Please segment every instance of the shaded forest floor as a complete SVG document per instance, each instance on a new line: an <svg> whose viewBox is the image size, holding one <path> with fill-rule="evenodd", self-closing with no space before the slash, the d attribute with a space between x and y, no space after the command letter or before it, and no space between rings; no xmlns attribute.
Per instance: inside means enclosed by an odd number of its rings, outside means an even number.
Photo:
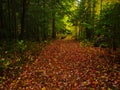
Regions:
<svg viewBox="0 0 120 90"><path fill-rule="evenodd" d="M83 47L79 45L81 44L73 40L56 40L58 41L53 41L51 44L47 45L35 59L35 61L30 65L26 65L23 70L23 71L20 75L20 76L15 79L10 83L2 87L3 90L120 90L120 64L117 64L115 61L119 59L119 55L115 53L114 52L110 53L105 49L92 47Z"/></svg>

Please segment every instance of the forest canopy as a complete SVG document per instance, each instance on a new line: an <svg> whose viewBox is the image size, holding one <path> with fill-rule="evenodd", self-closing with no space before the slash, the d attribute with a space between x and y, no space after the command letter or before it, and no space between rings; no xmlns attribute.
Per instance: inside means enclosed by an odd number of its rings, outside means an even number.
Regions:
<svg viewBox="0 0 120 90"><path fill-rule="evenodd" d="M38 90L54 90L46 88L41 84L50 85L60 85L60 90L65 90L63 84L71 88L73 86L82 85L73 90L78 90L79 87L83 87L86 90L86 86L90 86L89 89L94 90L118 90L120 87L119 73L120 53L120 0L0 0L0 90L14 90L18 89L19 83L23 84L23 89L26 83L34 85L35 83L37 83L38 85L35 86L40 86ZM34 78L37 81L36 78L40 74L40 78L37 79L41 79L41 83L34 82L33 84L31 80ZM81 82L83 77L88 79L88 81ZM27 80L28 75L34 76ZM72 82L71 83L67 82L66 76L69 79L67 80ZM9 88L9 86L17 88L15 89ZM50 84L52 79L54 83ZM59 79L59 74L62 78ZM43 83L44 80L47 84ZM37 64L33 64L34 61ZM59 90L57 87L55 90ZM39 67L43 70L38 69ZM29 84L25 86L30 86ZM26 79L26 82L23 81ZM47 74L43 76L43 74ZM2 89L7 88L9 89ZM20 78L23 77L23 79Z"/></svg>
<svg viewBox="0 0 120 90"><path fill-rule="evenodd" d="M119 11L120 5L120 1L118 0L20 0L22 1L14 0L15 1L9 0L1 0L0 3L0 40L4 40L11 41L19 39L27 39L32 40L43 41L52 38L56 38L56 36L66 37L68 35L66 34L71 34L78 40L87 40L98 44L94 46L100 46L102 45L106 47L111 47L115 49L115 48L119 47L120 43L120 39L119 34L120 33L119 29L120 25L119 26L120 19L120 15ZM99 41L99 37L100 39L102 36L102 40Z"/></svg>

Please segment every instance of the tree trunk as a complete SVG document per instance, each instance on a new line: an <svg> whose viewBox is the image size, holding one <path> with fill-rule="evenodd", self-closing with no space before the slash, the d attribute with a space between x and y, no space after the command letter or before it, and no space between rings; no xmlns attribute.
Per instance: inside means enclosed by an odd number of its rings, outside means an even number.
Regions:
<svg viewBox="0 0 120 90"><path fill-rule="evenodd" d="M11 28L11 18L10 5L10 0L8 0L8 24L9 36L8 37L10 41L12 38L11 31L12 33Z"/></svg>
<svg viewBox="0 0 120 90"><path fill-rule="evenodd" d="M3 28L3 13L2 2L0 0L0 29Z"/></svg>
<svg viewBox="0 0 120 90"><path fill-rule="evenodd" d="M119 22L118 19L119 21L119 4L116 4L114 8L114 11L112 16L111 14L112 20L113 21L112 24L111 35L112 33L111 39L112 45L111 45L113 50L116 51L117 47L117 39L118 41L117 37L118 39L117 34L119 34L118 30L119 32L119 24L118 26Z"/></svg>
<svg viewBox="0 0 120 90"><path fill-rule="evenodd" d="M2 5L2 1L0 0L0 41L3 37L2 35L3 25L3 10Z"/></svg>
<svg viewBox="0 0 120 90"><path fill-rule="evenodd" d="M91 25L91 0L88 0L87 4L88 3L87 11L86 14L87 14L86 19L86 23L90 25ZM90 39L91 41L92 31L90 28L86 27L86 37L89 41Z"/></svg>
<svg viewBox="0 0 120 90"><path fill-rule="evenodd" d="M102 13L102 4L103 0L100 0L100 16Z"/></svg>
<svg viewBox="0 0 120 90"><path fill-rule="evenodd" d="M21 15L22 13L21 18L21 28L20 39L23 39L24 37L25 25L25 19L26 7L26 0L22 0L22 11Z"/></svg>
<svg viewBox="0 0 120 90"><path fill-rule="evenodd" d="M44 2L43 5L44 10L43 13L44 20L43 23L43 40L46 40L47 38L47 29L46 26L47 28L46 24L47 26L46 17L46 12L45 14L46 10L45 12L46 8L45 2L46 4L45 0L42 1Z"/></svg>
<svg viewBox="0 0 120 90"><path fill-rule="evenodd" d="M93 0L93 4L92 7L93 5L92 10L92 38L91 36L92 40L94 38L94 34L95 26L94 27L95 23L95 10L96 4L96 0Z"/></svg>
<svg viewBox="0 0 120 90"><path fill-rule="evenodd" d="M78 21L75 21L75 26L76 36L76 40L78 40Z"/></svg>
<svg viewBox="0 0 120 90"><path fill-rule="evenodd" d="M16 15L16 11L15 8L13 12L14 24L14 39L17 39L17 19Z"/></svg>
<svg viewBox="0 0 120 90"><path fill-rule="evenodd" d="M55 25L55 12L52 12L52 38L55 39L56 38L56 34Z"/></svg>

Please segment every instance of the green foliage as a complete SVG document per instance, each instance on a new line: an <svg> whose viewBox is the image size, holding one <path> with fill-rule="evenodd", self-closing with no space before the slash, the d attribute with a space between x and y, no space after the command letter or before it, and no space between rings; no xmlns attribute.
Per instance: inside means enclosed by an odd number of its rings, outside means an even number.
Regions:
<svg viewBox="0 0 120 90"><path fill-rule="evenodd" d="M21 41L17 41L17 47L16 48L18 53L19 51L22 55L27 48L27 46L24 41L25 40L19 40Z"/></svg>
<svg viewBox="0 0 120 90"><path fill-rule="evenodd" d="M9 60L2 58L0 60L0 70L8 68L9 63L10 64Z"/></svg>
<svg viewBox="0 0 120 90"><path fill-rule="evenodd" d="M5 78L4 73L5 75L4 71L9 67L10 63L8 59L2 58L0 56L0 85L2 83Z"/></svg>
<svg viewBox="0 0 120 90"><path fill-rule="evenodd" d="M27 58L29 57L25 55L26 50L28 49L27 42L26 44L24 40L17 40L17 42L15 46L15 52L14 50L15 56L16 58L16 53L18 55L15 61L14 62L15 65L17 66L21 66L23 63L24 65L24 63L26 59Z"/></svg>
<svg viewBox="0 0 120 90"><path fill-rule="evenodd" d="M66 28L65 24L69 24L62 21L63 20L65 15L70 18L68 18L68 20L70 19L73 13L71 9L73 5L71 4L74 4L75 0L38 0L21 0L23 1L15 0L13 1L9 0L5 0L5 2L3 1L1 1L0 6L0 31L1 29L0 36L0 40L9 40L7 41L14 40L18 40L19 38L24 40L32 40L43 41L52 36L53 28L53 23L52 21L54 17L54 25L55 34L63 29L67 29ZM68 25L66 26L70 27ZM53 15L54 13L54 16Z"/></svg>
<svg viewBox="0 0 120 90"><path fill-rule="evenodd" d="M59 39L63 39L66 38L67 35L62 33L61 34L57 34L57 38Z"/></svg>
<svg viewBox="0 0 120 90"><path fill-rule="evenodd" d="M119 18L120 14L119 12L120 4L116 3L109 3L111 4L106 4L103 9L102 12L102 14L101 14L99 22L97 22L95 34L98 35L104 35L104 37L107 41L104 42L106 43L101 43L100 46L102 45L107 47L109 46L114 47L112 46L114 43L115 47L120 46L120 41L119 43L120 39L120 35L119 37L120 31L119 32L120 24L119 26L120 20L120 16Z"/></svg>
<svg viewBox="0 0 120 90"><path fill-rule="evenodd" d="M86 39L80 42L80 46L85 47L89 47L93 46L93 43L92 43Z"/></svg>
<svg viewBox="0 0 120 90"><path fill-rule="evenodd" d="M67 31L64 33L69 34L71 35L73 33L69 30L66 30Z"/></svg>
<svg viewBox="0 0 120 90"><path fill-rule="evenodd" d="M82 25L90 30L93 28L91 24L84 22L80 25Z"/></svg>
<svg viewBox="0 0 120 90"><path fill-rule="evenodd" d="M109 47L108 44L109 43L107 43L103 42L98 46L102 47L106 47L104 48Z"/></svg>

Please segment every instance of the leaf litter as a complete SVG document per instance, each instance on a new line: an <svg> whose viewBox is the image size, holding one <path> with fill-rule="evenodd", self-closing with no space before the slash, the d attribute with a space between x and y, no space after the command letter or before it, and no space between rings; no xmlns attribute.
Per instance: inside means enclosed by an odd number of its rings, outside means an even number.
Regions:
<svg viewBox="0 0 120 90"><path fill-rule="evenodd" d="M24 70L20 75L20 76L13 81L9 84L2 88L4 90L120 90L120 64L113 62L111 64L112 59L114 59L114 53L112 54L110 54L104 49L92 47L81 47L79 43L73 40L64 41L58 40L57 41L53 41L50 45L48 45L41 51L40 55L39 55L31 66L26 66Z"/></svg>

